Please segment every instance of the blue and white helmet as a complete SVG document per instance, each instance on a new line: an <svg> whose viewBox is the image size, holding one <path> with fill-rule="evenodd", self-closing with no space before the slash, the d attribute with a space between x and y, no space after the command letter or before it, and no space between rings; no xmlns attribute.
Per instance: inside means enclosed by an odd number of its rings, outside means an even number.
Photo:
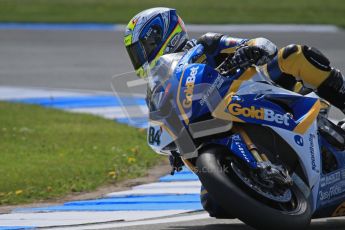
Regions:
<svg viewBox="0 0 345 230"><path fill-rule="evenodd" d="M139 77L145 77L146 75L147 68L155 64L156 61L164 54L180 51L188 40L188 36L183 21L177 14L175 9L158 7L160 8L152 8L141 12L131 19L126 28L124 39L125 45L130 58L136 72Z"/></svg>

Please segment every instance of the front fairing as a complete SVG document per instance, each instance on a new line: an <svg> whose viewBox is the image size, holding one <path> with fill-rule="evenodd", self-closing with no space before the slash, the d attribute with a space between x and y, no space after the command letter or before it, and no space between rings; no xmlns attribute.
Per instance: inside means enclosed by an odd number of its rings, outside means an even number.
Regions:
<svg viewBox="0 0 345 230"><path fill-rule="evenodd" d="M199 121L204 118L210 117L235 122L250 123L273 126L300 133L304 133L310 126L317 116L321 106L319 99L313 95L303 96L281 88L274 85L259 69L251 68L245 71L239 70L235 75L226 77L222 76L215 70L204 64L190 64L184 68L181 74L177 74L178 84L175 84L176 100L177 107L182 121L186 127L191 123Z"/></svg>
<svg viewBox="0 0 345 230"><path fill-rule="evenodd" d="M175 55L164 55L162 59L153 70L149 82L149 88L148 103L150 106L150 119L157 121L164 125L166 130L169 130L170 136L175 139L179 135L179 131L183 128L188 130L190 125L205 120L212 119L216 119L228 121L229 123L234 122L251 123L270 126L300 133L304 133L308 130L318 114L320 107L320 103L317 97L312 96L306 97L283 89L274 85L267 77L262 69L256 68L250 68L245 71L239 70L232 76L222 76L212 68L205 64L194 63L196 59L200 58L202 54L202 46L196 46L188 52ZM173 122L168 121L173 115L177 117Z"/></svg>

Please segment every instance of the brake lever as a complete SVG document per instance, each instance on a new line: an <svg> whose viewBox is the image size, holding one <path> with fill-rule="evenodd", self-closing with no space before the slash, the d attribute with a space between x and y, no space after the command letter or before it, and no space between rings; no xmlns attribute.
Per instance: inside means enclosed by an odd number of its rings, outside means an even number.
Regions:
<svg viewBox="0 0 345 230"><path fill-rule="evenodd" d="M233 57L228 56L216 69L222 76L226 76L231 75L235 73L236 73L237 69L240 68L232 58Z"/></svg>

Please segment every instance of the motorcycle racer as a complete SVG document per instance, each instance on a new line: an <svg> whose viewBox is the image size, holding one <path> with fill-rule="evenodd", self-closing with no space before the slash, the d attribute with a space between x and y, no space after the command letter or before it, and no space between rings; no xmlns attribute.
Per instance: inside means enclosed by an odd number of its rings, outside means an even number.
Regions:
<svg viewBox="0 0 345 230"><path fill-rule="evenodd" d="M303 45L290 45L278 50L276 46L272 42L264 38L246 39L235 38L230 36L217 33L206 33L196 40L189 40L189 38L182 19L177 15L176 10L167 8L153 8L144 11L136 15L129 23L127 27L124 40L127 51L138 76L144 78L147 74L146 70L154 65L162 55L174 53L185 52L197 44L202 44L204 47L204 54L195 62L204 63L216 69L226 58L230 57L233 62L242 69L247 69L254 65L263 67L267 76L268 76L275 82L285 88L293 90L297 82L301 81L303 85L316 91L319 96L327 100L345 113L345 80L341 72L331 66L329 61L318 49ZM224 215L223 211L216 205L212 202L212 198L207 196L207 192L203 192L202 195L203 206L211 215L219 217ZM173 166L178 166L182 164L178 157L173 155L171 158Z"/></svg>
<svg viewBox="0 0 345 230"><path fill-rule="evenodd" d="M196 44L202 44L205 48L204 60L197 60L200 62L205 62L213 67L218 66L227 56L231 55L236 64L245 70L253 65L264 66L269 77L277 83L288 89L292 89L297 80L301 80L304 85L315 90L319 96L325 99L344 112L345 110L345 81L344 77L340 71L332 67L327 57L315 48L304 45L297 45L293 44L285 47L278 50L276 46L270 41L264 38L246 39L235 38L230 36L217 33L207 33L196 40L188 41L188 35L183 22L174 9L166 8L153 8L141 12L131 19L127 27L124 40L127 51L138 76L145 77L145 69L156 62L162 55L171 53L182 52L189 49Z"/></svg>

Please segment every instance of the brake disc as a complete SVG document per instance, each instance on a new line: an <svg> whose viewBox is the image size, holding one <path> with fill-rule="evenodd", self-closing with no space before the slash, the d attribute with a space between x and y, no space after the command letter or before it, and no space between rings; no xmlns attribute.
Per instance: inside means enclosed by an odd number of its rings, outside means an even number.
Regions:
<svg viewBox="0 0 345 230"><path fill-rule="evenodd" d="M292 197L292 193L290 189L287 189L283 192L278 194L274 194L272 190L276 189L274 187L268 190L269 189L264 189L262 188L262 184L256 183L253 179L248 177L241 169L236 166L234 162L231 162L231 167L235 173L243 183L257 193L264 197L274 201L276 202L285 203L291 201Z"/></svg>

